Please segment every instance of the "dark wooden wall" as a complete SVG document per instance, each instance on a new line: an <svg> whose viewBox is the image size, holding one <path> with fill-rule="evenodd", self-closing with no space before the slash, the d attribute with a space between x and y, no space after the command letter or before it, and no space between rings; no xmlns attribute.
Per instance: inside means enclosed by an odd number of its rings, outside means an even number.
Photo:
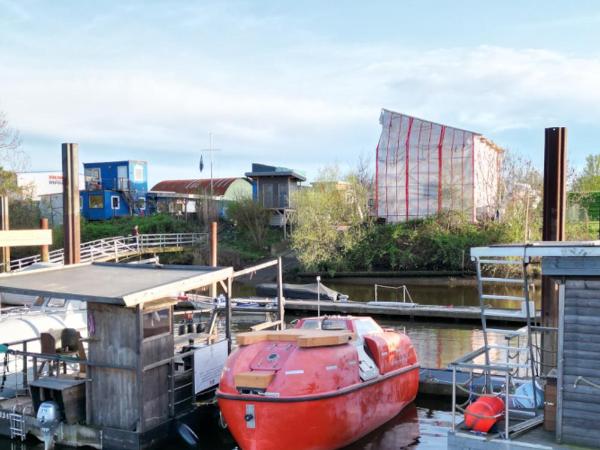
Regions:
<svg viewBox="0 0 600 450"><path fill-rule="evenodd" d="M91 366L89 375L92 380L88 394L89 411L91 420L90 424L99 427L111 427L126 430L135 431L138 427L139 412L137 390L137 375L135 370L138 359L138 343L137 310L116 306L94 303L88 303L88 314L93 322L95 331L93 335L89 336L88 358L91 363L111 366L128 367L134 370L95 367Z"/></svg>
<svg viewBox="0 0 600 450"><path fill-rule="evenodd" d="M163 422L169 418L170 409L169 406L169 395L168 391L169 387L169 365L163 365L143 373L143 393L144 423L145 429L149 429ZM174 353L174 342L172 333L166 335L156 336L142 341L143 366L147 366L153 363L172 357Z"/></svg>
<svg viewBox="0 0 600 450"><path fill-rule="evenodd" d="M586 279L578 279L568 278L565 284L564 324L563 366L562 393L563 397L562 408L562 441L568 443L596 447L600 441L600 389L586 384L577 377L582 377L596 385L600 385L600 277L586 277Z"/></svg>

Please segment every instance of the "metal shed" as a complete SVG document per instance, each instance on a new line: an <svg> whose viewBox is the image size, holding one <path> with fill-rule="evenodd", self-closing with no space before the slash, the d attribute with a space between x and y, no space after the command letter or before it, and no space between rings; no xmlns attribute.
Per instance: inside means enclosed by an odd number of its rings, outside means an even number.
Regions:
<svg viewBox="0 0 600 450"><path fill-rule="evenodd" d="M74 361L86 367L85 388L85 419L77 426L101 431L101 448L141 449L149 447L167 436L170 424L177 416L175 392L175 361L183 355L175 352L173 321L173 304L178 293L197 289L219 283L231 291L233 269L229 267L124 265L92 263L60 267L0 276L0 291L87 301L88 338L87 359ZM226 329L229 349L231 345L231 306L227 298ZM42 359L45 355L23 355Z"/></svg>

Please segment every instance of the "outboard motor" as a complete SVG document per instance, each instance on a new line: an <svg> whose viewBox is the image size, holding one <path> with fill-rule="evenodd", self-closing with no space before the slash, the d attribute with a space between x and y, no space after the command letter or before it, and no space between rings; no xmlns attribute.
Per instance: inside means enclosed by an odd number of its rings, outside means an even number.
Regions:
<svg viewBox="0 0 600 450"><path fill-rule="evenodd" d="M53 401L46 401L40 404L37 414L37 419L43 436L44 444L44 450L50 450L54 448L54 435L61 421L61 415L59 407L57 403Z"/></svg>

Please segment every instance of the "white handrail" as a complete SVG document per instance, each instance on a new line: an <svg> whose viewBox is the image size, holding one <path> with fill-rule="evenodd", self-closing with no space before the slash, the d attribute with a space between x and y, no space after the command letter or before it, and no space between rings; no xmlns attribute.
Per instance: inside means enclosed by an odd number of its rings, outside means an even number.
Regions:
<svg viewBox="0 0 600 450"><path fill-rule="evenodd" d="M136 236L120 236L98 239L80 244L80 262L87 262L116 259L134 254L143 254L147 250L170 247L185 247L208 242L208 233L157 233L153 234L143 234ZM39 254L11 261L11 271L19 271L30 265L42 261ZM49 263L64 263L64 249L58 249L49 252Z"/></svg>

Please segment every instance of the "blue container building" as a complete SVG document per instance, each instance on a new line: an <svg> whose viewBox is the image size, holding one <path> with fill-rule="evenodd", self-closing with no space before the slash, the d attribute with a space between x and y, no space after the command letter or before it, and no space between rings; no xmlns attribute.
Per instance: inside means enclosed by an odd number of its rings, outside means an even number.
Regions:
<svg viewBox="0 0 600 450"><path fill-rule="evenodd" d="M134 215L144 215L146 207L146 194L148 190L148 174L146 161L138 161L129 160L125 161L84 163L85 189L80 191L81 213L87 220L105 220L113 218Z"/></svg>

